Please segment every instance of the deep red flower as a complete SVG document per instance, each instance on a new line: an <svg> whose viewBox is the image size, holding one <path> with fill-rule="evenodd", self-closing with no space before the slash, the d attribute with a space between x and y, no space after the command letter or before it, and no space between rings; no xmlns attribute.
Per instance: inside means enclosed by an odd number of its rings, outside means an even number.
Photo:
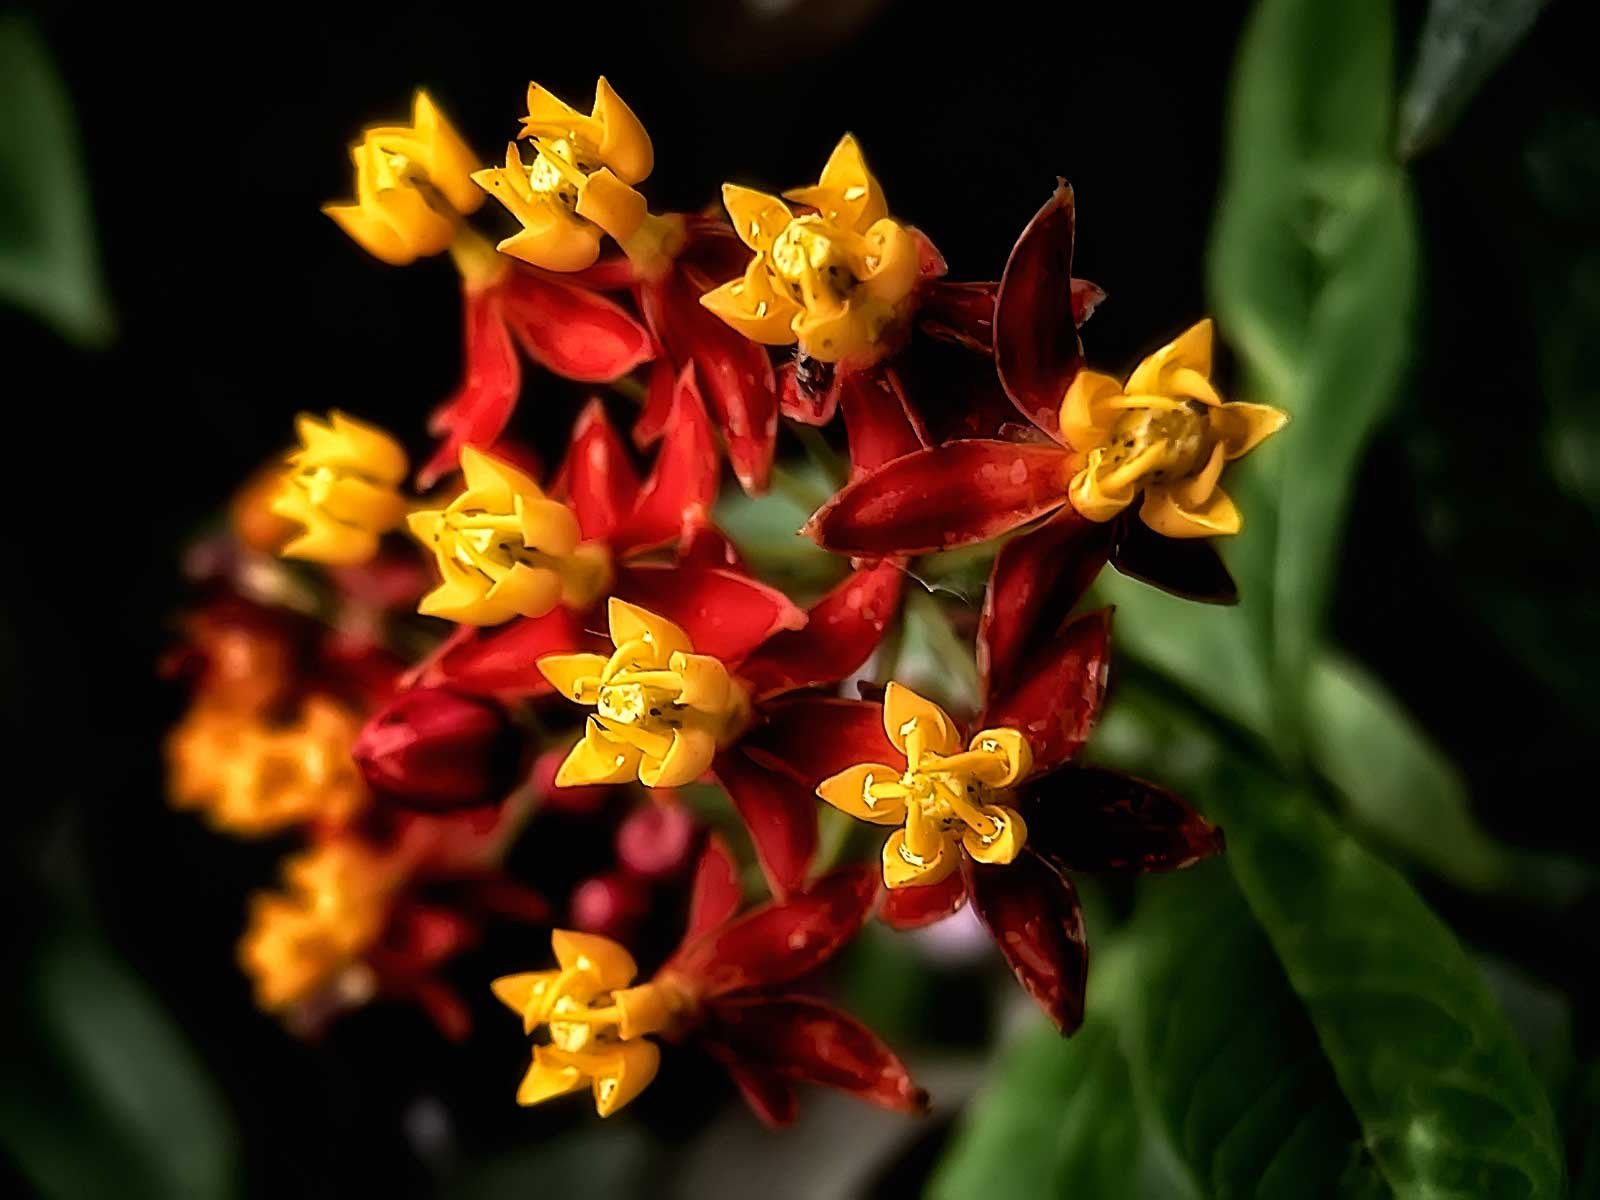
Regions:
<svg viewBox="0 0 1600 1200"><path fill-rule="evenodd" d="M350 751L369 788L381 798L408 807L434 811L499 803L519 778L523 754L522 740L499 702L461 695L442 688L417 688L403 692L368 720Z"/></svg>

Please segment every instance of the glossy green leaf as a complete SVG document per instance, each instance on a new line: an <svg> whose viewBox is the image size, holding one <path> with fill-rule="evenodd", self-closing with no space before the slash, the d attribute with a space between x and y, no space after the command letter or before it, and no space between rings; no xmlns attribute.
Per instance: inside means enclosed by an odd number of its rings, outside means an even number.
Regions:
<svg viewBox="0 0 1600 1200"><path fill-rule="evenodd" d="M798 532L810 517L832 494L835 487L823 468L811 463L791 469L775 468L770 492L754 497L737 490L726 491L715 508L715 521L757 575L773 585L801 591L820 592L843 577L848 570L848 562L823 550Z"/></svg>
<svg viewBox="0 0 1600 1200"><path fill-rule="evenodd" d="M72 340L92 347L106 344L114 333L114 320L102 277L96 249L88 186L69 98L48 52L31 23L17 14L0 16L0 301L29 311Z"/></svg>

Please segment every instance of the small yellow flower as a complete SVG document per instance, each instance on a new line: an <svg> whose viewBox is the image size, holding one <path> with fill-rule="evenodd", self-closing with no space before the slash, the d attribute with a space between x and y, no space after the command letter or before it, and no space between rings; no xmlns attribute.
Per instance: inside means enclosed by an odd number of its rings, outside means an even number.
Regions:
<svg viewBox="0 0 1600 1200"><path fill-rule="evenodd" d="M383 431L333 410L325 421L304 413L295 422L302 447L288 458L278 492L270 505L271 513L299 523L305 530L282 547L281 555L332 565L354 565L368 560L376 554L381 535L399 524L406 511L406 499L396 490L407 474L407 459L401 446Z"/></svg>
<svg viewBox="0 0 1600 1200"><path fill-rule="evenodd" d="M853 817L880 825L898 825L883 848L883 878L889 888L937 884L958 867L961 850L983 864L1011 863L1026 842L1027 828L1020 814L1005 804L1006 790L1030 773L1033 757L1027 740L1017 729L1001 728L980 731L962 748L956 725L942 709L899 684L889 683L884 700L884 726L889 739L907 757L904 768L875 763L860 764L826 779L816 791L825 802Z"/></svg>
<svg viewBox="0 0 1600 1200"><path fill-rule="evenodd" d="M283 891L258 893L252 897L248 927L239 944L239 964L252 980L258 1007L276 1013L334 987L347 999L360 999L371 993L374 980L360 958L383 931L397 879L386 863L356 842L336 839L296 855L285 861Z"/></svg>
<svg viewBox="0 0 1600 1200"><path fill-rule="evenodd" d="M479 164L469 147L422 90L415 93L411 126L373 126L350 149L356 172L356 202L324 205L323 211L368 252L391 265L405 265L420 257L438 254L449 248L457 233L461 216L475 211L484 200L470 178Z"/></svg>
<svg viewBox="0 0 1600 1200"><path fill-rule="evenodd" d="M554 782L561 787L637 780L650 787L676 787L692 782L708 770L718 748L738 737L749 720L750 702L745 688L716 657L694 653L686 633L671 621L613 597L608 608L610 634L615 650L609 657L591 653L544 656L536 665L559 693L579 704L595 707L582 738L561 765Z"/></svg>
<svg viewBox="0 0 1600 1200"><path fill-rule="evenodd" d="M494 994L522 1018L526 1034L544 1028L543 1044L534 1046L532 1063L519 1088L516 1102L526 1107L590 1086L598 1115L607 1117L631 1101L653 1080L659 1065L660 1049L645 1036L667 1030L688 1004L687 996L667 982L653 981L629 988L638 971L633 959L621 945L597 935L555 930L551 940L559 969L505 976L492 982Z"/></svg>
<svg viewBox="0 0 1600 1200"><path fill-rule="evenodd" d="M1237 507L1218 484L1226 462L1244 456L1287 423L1288 414L1265 405L1223 401L1211 384L1213 326L1206 318L1142 361L1124 385L1098 372L1080 371L1070 386L1061 408L1060 423L1065 441L1088 459L1069 485L1071 504L1091 521L1106 522L1125 509L1142 490L1141 518L1150 528L1168 537L1186 538L1238 533L1242 523Z"/></svg>
<svg viewBox="0 0 1600 1200"><path fill-rule="evenodd" d="M645 180L653 166L653 148L643 125L602 76L598 81L592 112L586 116L535 83L528 88L528 116L523 119L521 136L529 140L535 157L525 164L514 140L508 146L505 166L477 171L471 178L509 210L525 228L498 244L499 251L552 271L577 271L592 265L597 258L603 233L625 245L647 221L647 205L633 186Z"/></svg>
<svg viewBox="0 0 1600 1200"><path fill-rule="evenodd" d="M494 625L518 616L539 617L561 604L577 609L587 608L604 590L610 579L610 554L603 542L581 542L577 517L564 503L546 497L537 484L521 471L468 445L459 455L466 487L443 509L412 512L407 520L412 536L434 552L443 582L421 599L418 612L470 625Z"/></svg>
<svg viewBox="0 0 1600 1200"><path fill-rule="evenodd" d="M728 282L701 297L703 305L748 338L769 345L797 344L806 355L824 361L872 361L890 350L889 332L902 321L920 270L916 241L907 229L889 217L881 187L867 169L854 137L847 134L839 142L815 186L788 191L784 197L816 210L798 217L780 198L732 184L723 186L723 199L735 232L756 254L742 278Z"/></svg>

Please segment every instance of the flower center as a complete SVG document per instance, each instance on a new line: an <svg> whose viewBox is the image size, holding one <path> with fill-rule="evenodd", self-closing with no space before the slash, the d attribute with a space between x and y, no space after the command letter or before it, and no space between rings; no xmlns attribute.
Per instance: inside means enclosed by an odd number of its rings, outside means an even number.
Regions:
<svg viewBox="0 0 1600 1200"><path fill-rule="evenodd" d="M993 844L1005 831L1005 818L995 806L1008 794L987 784L976 771L1005 771L1005 757L998 747L980 747L947 757L923 752L898 780L870 781L866 788L867 799L874 802L901 800L907 805L906 835L897 852L912 866L928 866L941 857L947 844L968 835L985 845Z"/></svg>
<svg viewBox="0 0 1600 1200"><path fill-rule="evenodd" d="M540 137L530 139L537 156L527 168L528 185L532 194L546 198L573 212L577 207L580 189L589 174L599 168L597 153L584 145L574 132L566 136Z"/></svg>
<svg viewBox="0 0 1600 1200"><path fill-rule="evenodd" d="M447 513L434 539L441 547L443 553L466 569L478 573L493 584L501 581L519 564L559 572L567 561L566 557L526 544L524 522L517 513L498 514L479 509L470 509Z"/></svg>
<svg viewBox="0 0 1600 1200"><path fill-rule="evenodd" d="M847 299L858 283L845 242L846 235L817 215L807 215L791 220L774 242L770 254L774 273L787 287L795 300L807 308L836 307Z"/></svg>
<svg viewBox="0 0 1600 1200"><path fill-rule="evenodd" d="M1131 407L1115 423L1100 466L1101 486L1112 491L1135 481L1168 482L1192 475L1208 464L1215 438L1205 405L1193 400L1171 400L1158 405Z"/></svg>

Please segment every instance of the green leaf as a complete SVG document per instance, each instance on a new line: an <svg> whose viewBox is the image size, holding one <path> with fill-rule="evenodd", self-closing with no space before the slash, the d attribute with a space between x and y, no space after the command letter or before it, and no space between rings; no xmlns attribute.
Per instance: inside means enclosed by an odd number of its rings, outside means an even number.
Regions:
<svg viewBox="0 0 1600 1200"><path fill-rule="evenodd" d="M1416 61L1399 108L1398 146L1403 157L1409 158L1445 137L1481 86L1529 30L1548 0L1432 0L1422 29Z"/></svg>
<svg viewBox="0 0 1600 1200"><path fill-rule="evenodd" d="M1578 861L1511 849L1494 840L1475 819L1464 778L1375 678L1349 659L1330 653L1319 658L1312 673L1307 701L1311 762L1334 788L1350 821L1364 835L1458 886L1475 891L1504 893L1558 907L1570 904L1591 884L1590 872Z"/></svg>
<svg viewBox="0 0 1600 1200"><path fill-rule="evenodd" d="M441 1193L449 1200L524 1200L541 1196L564 1197L640 1195L650 1193L651 1172L658 1159L654 1145L639 1127L624 1120L541 1138L535 1144L473 1163L448 1180Z"/></svg>
<svg viewBox="0 0 1600 1200"><path fill-rule="evenodd" d="M915 586L906 589L898 647L892 678L953 712L974 712L979 704L980 687L970 643L957 635L945 609L935 595Z"/></svg>
<svg viewBox="0 0 1600 1200"><path fill-rule="evenodd" d="M15 14L0 16L0 299L33 313L73 341L90 346L105 346L114 335L114 320L96 252L88 187L68 96L44 44L29 21Z"/></svg>
<svg viewBox="0 0 1600 1200"><path fill-rule="evenodd" d="M43 1196L67 1198L96 1195L167 1200L173 1197L226 1197L238 1193L239 1148L226 1101L183 1036L142 983L107 946L86 932L62 929L45 943L27 974L27 1025L0 1081L0 1143Z"/></svg>
<svg viewBox="0 0 1600 1200"><path fill-rule="evenodd" d="M809 462L792 469L774 468L771 491L757 497L734 490L725 493L716 506L714 519L757 575L773 585L804 592L820 592L842 579L849 569L846 560L826 552L798 532L814 512L833 494L834 484L822 466Z"/></svg>

